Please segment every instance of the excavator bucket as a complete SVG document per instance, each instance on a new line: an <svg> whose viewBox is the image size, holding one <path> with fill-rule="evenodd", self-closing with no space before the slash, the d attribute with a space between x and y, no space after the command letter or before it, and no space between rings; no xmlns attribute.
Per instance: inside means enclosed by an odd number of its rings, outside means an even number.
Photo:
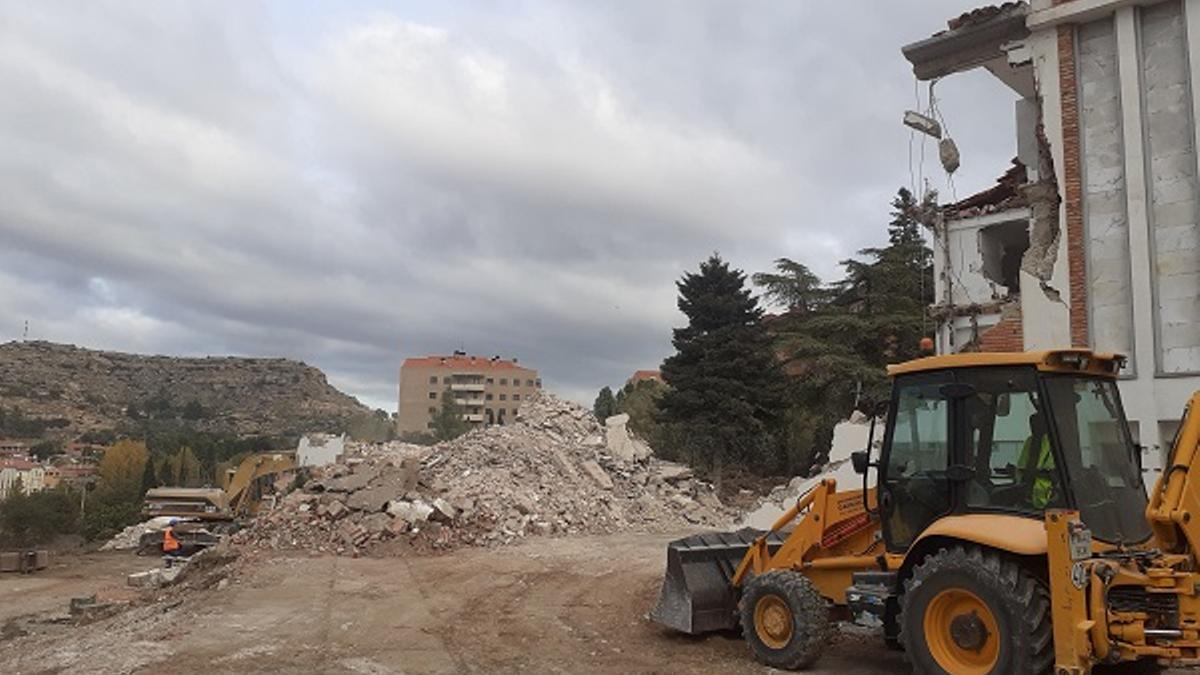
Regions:
<svg viewBox="0 0 1200 675"><path fill-rule="evenodd" d="M694 634L735 628L737 624L737 595L730 582L734 573L753 541L763 535L763 531L746 528L735 532L699 534L670 542L667 551L667 566L658 602L649 615L658 623L685 633ZM768 540L768 547L773 553L783 542L777 534L772 534Z"/></svg>

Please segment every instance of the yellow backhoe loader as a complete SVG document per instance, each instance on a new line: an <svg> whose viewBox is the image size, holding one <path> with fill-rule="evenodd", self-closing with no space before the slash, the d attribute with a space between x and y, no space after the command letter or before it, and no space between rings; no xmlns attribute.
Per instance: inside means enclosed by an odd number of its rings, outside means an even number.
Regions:
<svg viewBox="0 0 1200 675"><path fill-rule="evenodd" d="M1147 499L1138 448L1131 437L1115 381L1124 357L1075 349L1011 354L958 354L923 358L888 368L893 384L878 459L871 459L870 447L851 456L863 485L843 490L829 477L801 497L768 531L703 534L670 543L661 597L650 615L660 623L688 633L740 628L756 659L775 668L798 669L811 665L829 645L832 621L847 620L881 629L888 644L905 650L914 671L921 673L1029 673L1084 674L1099 666L1115 672L1153 672L1163 665L1200 665L1200 391L1189 402L1162 475Z"/></svg>

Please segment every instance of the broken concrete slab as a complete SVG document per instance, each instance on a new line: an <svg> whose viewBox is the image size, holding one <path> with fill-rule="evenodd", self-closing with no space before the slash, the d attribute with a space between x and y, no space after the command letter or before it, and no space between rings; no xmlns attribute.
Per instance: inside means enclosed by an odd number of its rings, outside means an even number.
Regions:
<svg viewBox="0 0 1200 675"><path fill-rule="evenodd" d="M659 479L669 482L676 482L691 479L694 474L693 470L687 466L670 462L662 462L658 468L656 475Z"/></svg>
<svg viewBox="0 0 1200 675"><path fill-rule="evenodd" d="M595 461L589 460L580 463L580 468L601 488L607 490L613 489L614 484L610 476Z"/></svg>
<svg viewBox="0 0 1200 675"><path fill-rule="evenodd" d="M608 454L619 460L626 462L643 461L653 453L648 445L630 434L627 428L627 424L630 418L628 414L623 413L607 418L605 422L605 446Z"/></svg>
<svg viewBox="0 0 1200 675"><path fill-rule="evenodd" d="M349 512L349 508L341 501L334 501L324 506L326 516L335 520L344 516Z"/></svg>
<svg viewBox="0 0 1200 675"><path fill-rule="evenodd" d="M364 488L380 474L377 468L365 465L359 465L354 472L348 475L324 481L323 484L326 491L335 492L353 492Z"/></svg>
<svg viewBox="0 0 1200 675"><path fill-rule="evenodd" d="M382 511L390 500L397 494L396 489L391 486L381 486L357 491L351 494L345 503L351 509L373 513Z"/></svg>
<svg viewBox="0 0 1200 675"><path fill-rule="evenodd" d="M421 501L394 500L387 505L387 512L394 517L411 523L416 523L428 520L434 511L433 507Z"/></svg>
<svg viewBox="0 0 1200 675"><path fill-rule="evenodd" d="M453 520L456 514L455 508L449 504L445 499L437 498L432 501L431 505L433 510L429 519L441 522L449 522Z"/></svg>
<svg viewBox="0 0 1200 675"><path fill-rule="evenodd" d="M376 512L365 517L360 521L360 525L371 535L380 535L387 531L393 520L393 518L386 513Z"/></svg>
<svg viewBox="0 0 1200 675"><path fill-rule="evenodd" d="M173 582L183 568L183 564L177 566L151 569L144 572L134 573L127 576L127 584L132 587L145 589L150 588L157 588Z"/></svg>

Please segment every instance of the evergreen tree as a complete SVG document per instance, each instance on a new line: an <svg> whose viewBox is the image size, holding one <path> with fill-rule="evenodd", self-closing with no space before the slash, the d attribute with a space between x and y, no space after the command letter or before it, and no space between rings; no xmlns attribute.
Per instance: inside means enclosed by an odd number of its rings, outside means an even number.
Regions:
<svg viewBox="0 0 1200 675"><path fill-rule="evenodd" d="M441 406L434 416L432 421L433 425L432 430L434 435L438 441L446 441L457 437L469 430L469 425L463 418L463 413L460 406L456 403L453 392L446 388L441 397Z"/></svg>
<svg viewBox="0 0 1200 675"><path fill-rule="evenodd" d="M620 398L614 409L614 414L629 414L628 429L644 439L656 438L658 430L656 416L658 412L658 402L667 386L656 379L646 379L633 383L627 383L620 391Z"/></svg>
<svg viewBox="0 0 1200 675"><path fill-rule="evenodd" d="M931 206L934 196L919 206L909 191L901 187L892 203L892 219L888 227L888 246L881 248L868 248L858 251L860 258L843 261L845 276L827 288L828 300L814 311L786 313L770 325L778 352L783 355L787 371L797 376L791 379L789 397L793 404L787 435L792 464L822 463L828 451L834 423L844 418L856 407L866 413L874 402L886 399L889 389L885 373L886 365L920 356L919 341L931 331L924 314L933 297L932 253L925 245L916 215L920 209Z"/></svg>
<svg viewBox="0 0 1200 675"><path fill-rule="evenodd" d="M787 258L778 258L774 264L776 271L771 273L755 273L752 278L753 283L764 289L763 297L767 300L783 306L791 313L807 313L823 306L829 299L829 291L823 285L819 277L802 264Z"/></svg>
<svg viewBox="0 0 1200 675"><path fill-rule="evenodd" d="M164 458L159 462L157 483L161 486L176 486L175 473L170 458ZM153 459L147 461L153 465Z"/></svg>
<svg viewBox="0 0 1200 675"><path fill-rule="evenodd" d="M153 460L149 456L145 462L141 482L141 494L144 495L150 489L158 486L158 480L155 472L155 468Z"/></svg>
<svg viewBox="0 0 1200 675"><path fill-rule="evenodd" d="M672 342L677 352L665 360L661 371L669 387L658 400L661 427L658 443L668 454L697 465L716 468L718 479L723 466L732 462L759 473L775 471L778 461L774 435L786 406L783 396L784 384L769 336L761 323L762 311L745 285L746 277L715 254L700 264L699 273L686 273L677 284L679 292L678 308L688 317L688 325L674 330Z"/></svg>
<svg viewBox="0 0 1200 675"><path fill-rule="evenodd" d="M612 415L616 414L616 401L610 387L606 386L599 391L593 405L593 412L597 419L602 422Z"/></svg>

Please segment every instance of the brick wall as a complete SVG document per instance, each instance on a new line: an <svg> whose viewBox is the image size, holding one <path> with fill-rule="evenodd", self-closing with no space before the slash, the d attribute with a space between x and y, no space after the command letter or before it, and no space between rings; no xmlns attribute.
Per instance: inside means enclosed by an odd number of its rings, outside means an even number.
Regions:
<svg viewBox="0 0 1200 675"><path fill-rule="evenodd" d="M1089 345L1087 306L1087 279L1085 259L1080 136L1075 51L1075 29L1073 25L1062 25L1057 28L1063 146L1063 193L1066 216L1066 232L1070 297L1069 316L1072 346L1085 347Z"/></svg>
<svg viewBox="0 0 1200 675"><path fill-rule="evenodd" d="M1003 310L1000 321L981 334L974 351L987 352L1019 352L1024 350L1022 319L1022 312L1019 303L1014 303Z"/></svg>

